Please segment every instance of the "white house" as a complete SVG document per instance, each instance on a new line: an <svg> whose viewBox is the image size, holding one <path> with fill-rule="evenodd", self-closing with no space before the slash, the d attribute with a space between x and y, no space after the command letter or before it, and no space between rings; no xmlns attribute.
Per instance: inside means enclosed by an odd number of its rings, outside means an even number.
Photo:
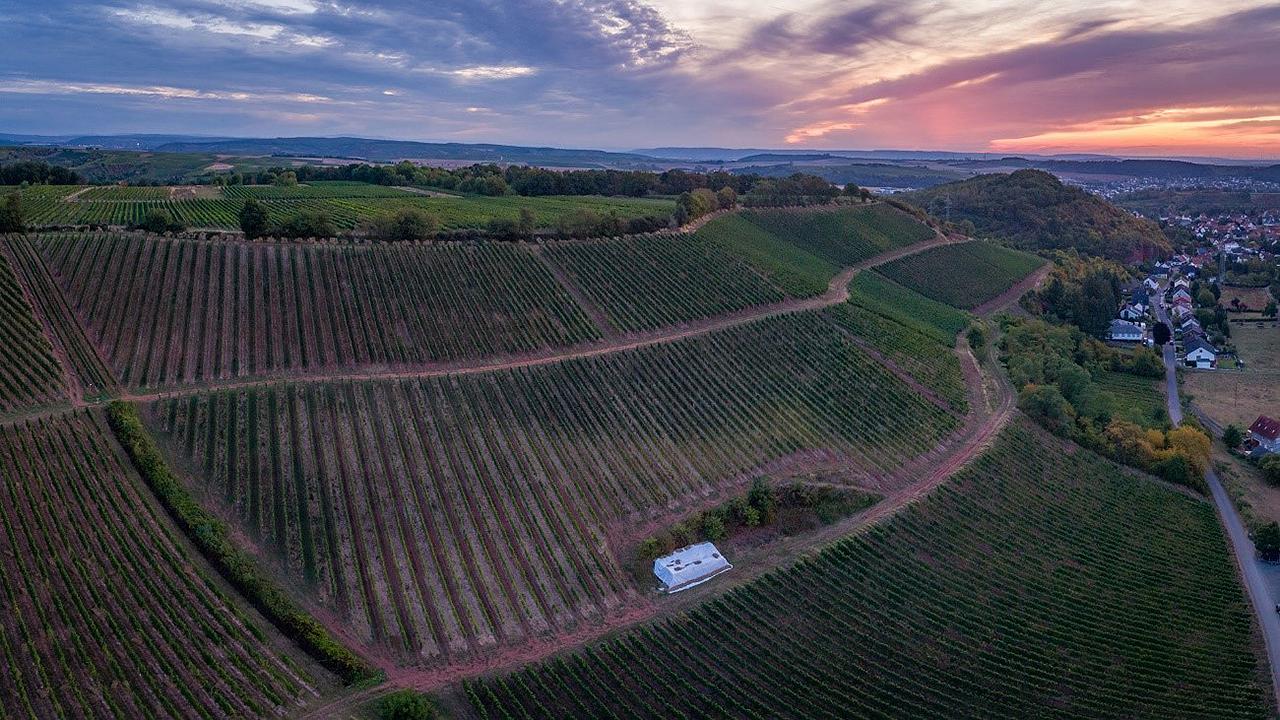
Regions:
<svg viewBox="0 0 1280 720"><path fill-rule="evenodd" d="M1186 366L1202 369L1211 369L1216 367L1216 358L1218 351L1210 344L1202 338L1194 337L1185 344L1185 352L1184 359Z"/></svg>
<svg viewBox="0 0 1280 720"><path fill-rule="evenodd" d="M700 584L722 573L732 569L732 565L723 557L712 542L703 542L682 548L669 555L658 558L654 561L654 573L663 584L668 593L678 592Z"/></svg>
<svg viewBox="0 0 1280 720"><path fill-rule="evenodd" d="M1142 342L1145 333L1142 327L1132 322L1117 319L1111 321L1108 333L1108 338L1113 341L1132 342Z"/></svg>
<svg viewBox="0 0 1280 720"><path fill-rule="evenodd" d="M1250 437L1258 443L1258 447L1268 453L1280 453L1280 421L1261 414L1249 428Z"/></svg>
<svg viewBox="0 0 1280 720"><path fill-rule="evenodd" d="M1157 280L1153 277L1149 277L1144 280L1144 286L1150 291L1155 291L1159 289L1159 284Z"/></svg>
<svg viewBox="0 0 1280 720"><path fill-rule="evenodd" d="M1187 289L1179 289L1172 295L1172 301L1175 303L1185 303L1190 304L1193 300Z"/></svg>

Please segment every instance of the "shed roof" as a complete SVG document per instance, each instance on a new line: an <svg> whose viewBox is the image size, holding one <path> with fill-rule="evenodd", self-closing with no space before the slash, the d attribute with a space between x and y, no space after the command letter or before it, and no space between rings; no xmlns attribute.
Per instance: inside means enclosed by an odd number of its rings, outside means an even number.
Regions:
<svg viewBox="0 0 1280 720"><path fill-rule="evenodd" d="M1250 432L1265 438L1270 441L1274 441L1280 438L1280 421L1264 415L1260 415L1249 428Z"/></svg>
<svg viewBox="0 0 1280 720"><path fill-rule="evenodd" d="M654 563L655 574L667 585L668 592L686 588L732 567L712 542L703 542L682 548L669 555L657 558Z"/></svg>

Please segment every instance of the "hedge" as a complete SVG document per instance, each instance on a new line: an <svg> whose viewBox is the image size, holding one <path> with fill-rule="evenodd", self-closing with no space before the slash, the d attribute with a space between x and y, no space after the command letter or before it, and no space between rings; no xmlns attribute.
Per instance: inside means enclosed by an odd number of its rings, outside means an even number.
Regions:
<svg viewBox="0 0 1280 720"><path fill-rule="evenodd" d="M233 544L226 525L197 502L172 472L142 424L136 408L125 401L112 401L107 408L110 425L145 481L182 528L214 566L285 634L323 665L349 684L377 684L385 679L384 671L371 664L340 642L318 621L291 599L262 571L253 557Z"/></svg>

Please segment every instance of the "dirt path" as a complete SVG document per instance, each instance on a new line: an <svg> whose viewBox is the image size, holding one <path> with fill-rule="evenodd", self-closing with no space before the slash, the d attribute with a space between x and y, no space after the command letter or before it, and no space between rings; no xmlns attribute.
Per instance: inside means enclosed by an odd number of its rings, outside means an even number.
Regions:
<svg viewBox="0 0 1280 720"><path fill-rule="evenodd" d="M787 564L804 554L865 531L928 495L985 450L1015 415L1015 393L999 371L984 373L962 336L956 347L969 387L970 412L964 425L951 435L952 444L917 456L894 472L889 485L897 487L874 506L865 511L815 531L770 543L762 554L741 562L721 579L675 595L665 595L607 623L587 627L572 635L537 641L534 645L509 649L471 663L437 670L391 669L386 684L335 698L329 702L309 709L302 717L318 719L348 715L384 693L404 687L433 692L471 676L512 670L530 662L543 659L628 630L637 625L676 615Z"/></svg>
<svg viewBox="0 0 1280 720"><path fill-rule="evenodd" d="M86 186L62 198L62 202L79 202L79 197L93 188L93 186Z"/></svg>
<svg viewBox="0 0 1280 720"><path fill-rule="evenodd" d="M1013 286L996 297L976 307L970 311L973 315L984 316L993 313L998 310L1002 309L1015 302L1031 289L1039 287L1051 269L1051 264L1047 263L1040 268Z"/></svg>
<svg viewBox="0 0 1280 720"><path fill-rule="evenodd" d="M826 293L810 298L789 300L643 333L629 334L594 343L549 350L518 356L502 356L461 362L395 366L347 372L321 369L295 373L285 373L249 379L244 378L148 392L123 392L122 399L139 402L187 396L212 390L239 389L281 381L356 381L380 379L413 379L472 374L532 367L594 357L666 343L728 329L771 317L838 305L849 299L849 282L861 271L942 245L970 242L969 238L956 239L939 236L931 240L895 249L845 269L830 280Z"/></svg>

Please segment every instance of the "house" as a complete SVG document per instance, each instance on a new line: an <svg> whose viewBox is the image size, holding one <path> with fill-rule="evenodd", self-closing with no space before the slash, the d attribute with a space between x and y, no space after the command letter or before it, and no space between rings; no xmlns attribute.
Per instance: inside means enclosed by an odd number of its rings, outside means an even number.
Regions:
<svg viewBox="0 0 1280 720"><path fill-rule="evenodd" d="M1218 350L1201 337L1194 337L1184 343L1184 361L1186 366L1202 369L1213 369L1216 365Z"/></svg>
<svg viewBox="0 0 1280 720"><path fill-rule="evenodd" d="M1178 331L1185 334L1188 333L1199 333L1203 336L1203 331L1197 320L1193 317L1185 317L1177 327Z"/></svg>
<svg viewBox="0 0 1280 720"><path fill-rule="evenodd" d="M722 573L732 569L732 565L722 556L714 544L710 542L703 542L682 548L669 555L657 558L654 562L654 573L663 584L667 593L678 592L700 584Z"/></svg>
<svg viewBox="0 0 1280 720"><path fill-rule="evenodd" d="M1275 453L1280 452L1280 421L1261 414L1249 428L1249 435L1251 439L1257 442L1258 447L1267 453Z"/></svg>
<svg viewBox="0 0 1280 720"><path fill-rule="evenodd" d="M1190 282L1184 277L1180 277L1173 281L1173 287L1176 289L1189 290L1190 286Z"/></svg>
<svg viewBox="0 0 1280 720"><path fill-rule="evenodd" d="M1147 308L1143 305L1139 303L1127 304L1120 312L1119 316L1123 319L1132 321L1136 321L1144 319L1147 313Z"/></svg>
<svg viewBox="0 0 1280 720"><path fill-rule="evenodd" d="M1108 333L1108 339L1115 341L1126 342L1141 342L1145 334L1144 328L1132 322L1117 319L1111 321Z"/></svg>
<svg viewBox="0 0 1280 720"><path fill-rule="evenodd" d="M1159 282L1153 277L1149 277L1144 280L1143 285L1149 292L1153 292L1159 289Z"/></svg>
<svg viewBox="0 0 1280 720"><path fill-rule="evenodd" d="M1190 305L1193 299L1189 293L1185 288L1177 290L1173 295L1172 298L1173 303L1178 304L1184 303Z"/></svg>

